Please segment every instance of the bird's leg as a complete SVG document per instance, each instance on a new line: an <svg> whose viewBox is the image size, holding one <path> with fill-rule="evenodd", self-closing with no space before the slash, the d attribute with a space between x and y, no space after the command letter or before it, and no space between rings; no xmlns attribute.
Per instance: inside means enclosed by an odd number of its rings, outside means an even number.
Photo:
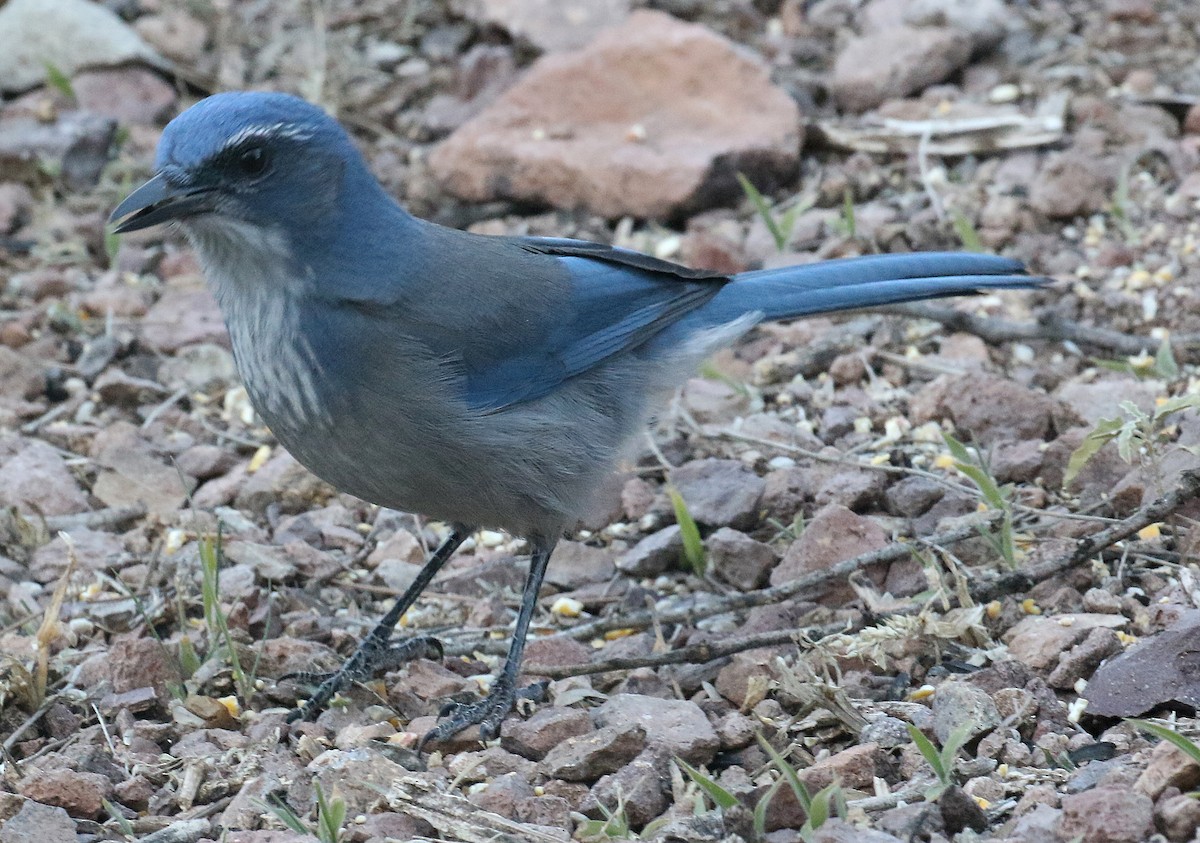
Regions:
<svg viewBox="0 0 1200 843"><path fill-rule="evenodd" d="M409 639L394 647L390 645L395 626L440 569L473 530L463 525L454 525L450 534L432 554L414 581L338 670L329 674L315 674L304 672L286 674L281 680L297 680L303 682L321 682L312 696L301 706L288 713L287 722L293 722L299 719L313 719L325 707L335 694L353 683L367 680L380 670L392 669L414 658L427 657L441 658L441 643L429 636Z"/></svg>
<svg viewBox="0 0 1200 843"><path fill-rule="evenodd" d="M481 738L487 741L498 735L502 721L513 708L518 698L539 698L544 691L544 684L518 690L515 686L519 674L526 639L540 589L556 540L534 539L529 572L526 580L513 636L503 669L493 683L487 697L474 703L447 705L440 714L450 716L424 735L417 746L419 752L428 742L443 740L474 724L478 724Z"/></svg>

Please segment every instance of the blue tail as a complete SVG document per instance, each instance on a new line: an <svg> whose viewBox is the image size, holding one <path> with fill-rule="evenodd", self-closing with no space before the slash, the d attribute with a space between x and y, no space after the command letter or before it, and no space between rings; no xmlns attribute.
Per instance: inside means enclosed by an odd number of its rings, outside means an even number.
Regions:
<svg viewBox="0 0 1200 843"><path fill-rule="evenodd" d="M861 257L743 273L736 276L697 315L710 325L722 324L754 311L762 312L765 320L787 319L816 313L876 306L930 298L974 293L983 289L1039 286L1043 279L1028 276L1021 262L997 256L969 253L912 253Z"/></svg>

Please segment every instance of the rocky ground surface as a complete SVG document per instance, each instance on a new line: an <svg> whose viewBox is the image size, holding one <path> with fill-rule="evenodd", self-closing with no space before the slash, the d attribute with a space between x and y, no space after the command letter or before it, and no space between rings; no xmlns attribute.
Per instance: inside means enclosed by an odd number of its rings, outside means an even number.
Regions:
<svg viewBox="0 0 1200 843"><path fill-rule="evenodd" d="M362 0L108 0L12 0L0 6L0 730L0 841L295 841L644 839L694 841L1195 840L1200 821L1198 757L1128 721L1143 715L1187 738L1197 735L1200 582L1194 554L1199 431L1200 6L1188 0ZM446 527L338 495L276 446L239 387L222 322L189 250L168 232L106 235L106 214L147 173L163 122L207 91L249 87L290 90L320 101L350 126L378 176L417 214L482 232L584 236L723 271L877 252L974 247L1013 255L1056 282L1043 290L762 327L710 363L666 408L599 515L558 548L527 651L528 676L550 678L548 701L512 717L489 746L469 732L418 757L412 746L446 700L476 695L503 655L524 568L521 543L493 531L476 535L403 623L441 638L447 652L352 691L315 722L285 726L284 715L306 689L274 680L292 670L336 665L413 576ZM703 540L698 549L668 496L675 487ZM739 171L766 196L758 209L738 184Z"/></svg>

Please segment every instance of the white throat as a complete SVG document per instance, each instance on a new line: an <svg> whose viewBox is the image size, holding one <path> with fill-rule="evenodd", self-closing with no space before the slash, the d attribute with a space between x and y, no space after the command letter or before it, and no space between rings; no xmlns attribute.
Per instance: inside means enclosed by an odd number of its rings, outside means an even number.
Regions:
<svg viewBox="0 0 1200 843"><path fill-rule="evenodd" d="M221 310L229 332L237 366L256 410L277 433L329 420L317 397L316 381L321 375L319 363L300 325L300 298L310 283L310 268L296 266L281 232L215 215L201 216L182 224L196 252Z"/></svg>

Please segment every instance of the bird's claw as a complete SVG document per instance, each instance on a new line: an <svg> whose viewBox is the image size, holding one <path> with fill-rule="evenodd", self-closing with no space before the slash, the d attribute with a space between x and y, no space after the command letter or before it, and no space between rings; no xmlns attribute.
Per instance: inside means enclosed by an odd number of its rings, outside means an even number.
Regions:
<svg viewBox="0 0 1200 843"><path fill-rule="evenodd" d="M379 672L393 670L415 659L424 658L439 660L443 657L443 647L436 638L426 636L408 639L392 647L375 640L375 636L368 636L338 670L331 673L295 672L284 675L279 681L289 680L306 684L320 683L313 694L305 703L288 713L286 720L290 723L299 720L313 720L328 704L336 694L355 683L366 681Z"/></svg>
<svg viewBox="0 0 1200 843"><path fill-rule="evenodd" d="M450 702L443 706L439 712L439 717L448 718L423 735L417 746L417 752L421 751L427 743L445 740L472 725L479 725L480 740L489 741L498 737L502 722L521 700L528 700L535 703L541 702L545 699L548 683L540 682L515 690L512 681L507 676L499 676L494 683L488 695L482 699L470 703Z"/></svg>

